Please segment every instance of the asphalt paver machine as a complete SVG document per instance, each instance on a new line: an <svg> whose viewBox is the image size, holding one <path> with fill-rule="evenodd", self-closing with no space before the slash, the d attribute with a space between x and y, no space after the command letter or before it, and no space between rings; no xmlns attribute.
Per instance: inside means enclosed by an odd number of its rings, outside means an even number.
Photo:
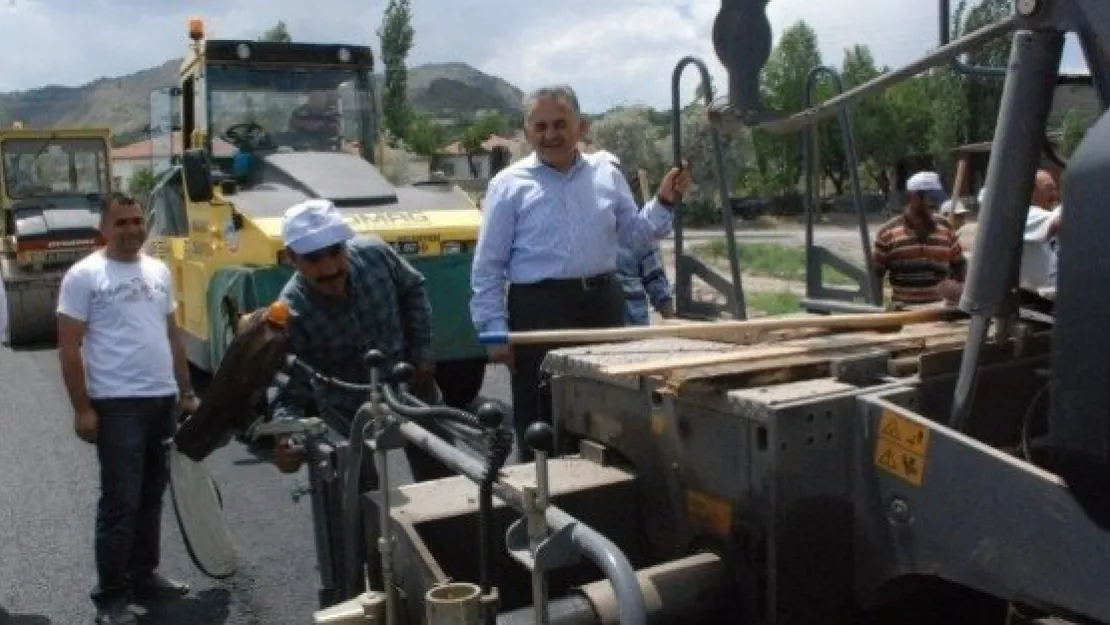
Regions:
<svg viewBox="0 0 1110 625"><path fill-rule="evenodd" d="M315 623L679 624L722 623L781 625L1019 623L1054 618L1080 623L1110 623L1110 403L1110 259L1101 240L1110 229L1110 117L1103 114L1071 157L1062 183L1067 222L1060 233L1059 281L1049 314L1027 320L1016 285L1023 225L1067 31L1078 34L1104 109L1110 94L1110 3L1099 0L1019 0L1008 18L948 43L921 60L795 115L783 115L760 107L757 78L771 47L764 0L724 0L713 31L718 54L730 75L729 101L710 112L724 131L737 124L785 133L800 131L885 86L947 62L998 36L1014 38L994 146L1006 159L991 159L970 274L957 311L822 316L666 327L673 335L645 339L656 327L574 332L574 345L552 351L545 363L550 424L534 425L526 442L538 451L535 463L509 465L501 413L489 406L473 414L422 405L405 391L412 369L403 363L385 372L378 354L368 354L371 400L353 419L348 437L327 440L320 423L269 421L252 435L295 434L310 450L321 563L321 586L330 590ZM382 460L389 449L423 448L459 475L399 486ZM322 388L344 384L289 356L272 359L278 385L307 374ZM474 457L430 431L430 421L452 421L486 456ZM177 445L195 459L203 459L219 436L178 436ZM568 339L556 332L484 337L514 343ZM376 458L380 486L363 492L356 478ZM825 319L825 328L851 326L853 331L815 331L814 319Z"/></svg>

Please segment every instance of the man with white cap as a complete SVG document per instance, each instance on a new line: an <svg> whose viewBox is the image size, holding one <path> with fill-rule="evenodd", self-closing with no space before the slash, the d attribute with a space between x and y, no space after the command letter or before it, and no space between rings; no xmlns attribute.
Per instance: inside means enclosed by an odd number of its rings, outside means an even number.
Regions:
<svg viewBox="0 0 1110 625"><path fill-rule="evenodd" d="M876 235L872 257L874 268L880 282L889 274L893 303L901 305L916 305L931 304L941 301L954 302L959 299L966 270L966 261L957 235L946 219L936 219L934 214L938 207L949 199L937 173L926 171L912 175L907 182L907 203L903 213L884 224Z"/></svg>
<svg viewBox="0 0 1110 625"><path fill-rule="evenodd" d="M953 198L946 201L942 204L939 211L941 216L947 219L953 230L958 234L960 230L966 222L966 217L969 212L967 208L958 200Z"/></svg>
<svg viewBox="0 0 1110 625"><path fill-rule="evenodd" d="M288 349L327 376L357 383L367 383L369 379L363 356L371 349L379 350L386 356L386 371L397 362L410 362L418 370L413 392L430 401L437 396L433 375L431 306L424 288L424 277L386 243L376 237L355 239L355 233L332 202L322 199L311 199L291 207L284 215L282 229L285 246L297 270L278 297L289 306ZM364 394L328 388L324 406L316 405L311 387L304 376L294 376L272 405L274 419L299 418L310 408L334 428L346 435L355 412L368 399ZM296 471L304 453L290 448L287 441L279 441L277 459L281 470ZM409 454L415 475L425 466L419 449ZM430 470L439 477L438 466Z"/></svg>

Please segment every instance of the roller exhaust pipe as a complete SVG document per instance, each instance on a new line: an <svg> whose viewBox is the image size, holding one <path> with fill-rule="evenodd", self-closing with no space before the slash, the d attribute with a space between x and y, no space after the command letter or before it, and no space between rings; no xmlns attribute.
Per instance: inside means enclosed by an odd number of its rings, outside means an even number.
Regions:
<svg viewBox="0 0 1110 625"><path fill-rule="evenodd" d="M462 582L456 582L436 586L427 591L425 595L425 612L427 625L482 625L483 621L481 605L481 588L474 584Z"/></svg>

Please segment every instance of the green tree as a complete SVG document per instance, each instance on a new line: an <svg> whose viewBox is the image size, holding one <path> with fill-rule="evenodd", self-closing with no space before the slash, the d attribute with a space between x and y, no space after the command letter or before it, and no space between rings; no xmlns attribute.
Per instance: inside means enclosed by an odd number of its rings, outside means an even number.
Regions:
<svg viewBox="0 0 1110 625"><path fill-rule="evenodd" d="M966 141L971 142L992 140L1002 95L1003 78L975 76L960 77L964 95L964 121L962 133ZM966 0L961 0L957 6L953 20L954 38L970 33L1009 15L1012 10L1010 0L980 0L973 6ZM1011 37L1001 37L966 55L966 61L969 65L1002 68L1008 65L1012 41Z"/></svg>
<svg viewBox="0 0 1110 625"><path fill-rule="evenodd" d="M614 154L620 159L622 167L637 198L641 197L642 192L639 188L638 170L643 169L647 171L650 180L659 181L664 172L665 161L657 143L660 134L653 122L650 109L646 107L627 107L612 110L591 125L591 132L597 146Z"/></svg>
<svg viewBox="0 0 1110 625"><path fill-rule="evenodd" d="M1061 139L1059 149L1060 154L1065 158L1069 158L1085 137L1086 133L1093 121L1092 117L1076 109L1069 109L1063 113L1060 125Z"/></svg>
<svg viewBox="0 0 1110 625"><path fill-rule="evenodd" d="M865 176L885 195L889 194L891 181L887 172L905 155L903 145L906 140L902 125L895 116L891 90L863 99L851 109L851 118L861 178ZM842 81L846 90L863 84L890 70L884 67L881 71L877 68L872 54L868 46L856 45L845 51L841 72Z"/></svg>
<svg viewBox="0 0 1110 625"><path fill-rule="evenodd" d="M395 145L398 140L404 139L410 116L407 95L407 74L406 61L413 44L414 32L411 21L410 0L389 0L383 16L382 24L377 33L380 39L382 61L385 67L385 81L382 98L383 120L384 129L389 133L391 145Z"/></svg>
<svg viewBox="0 0 1110 625"><path fill-rule="evenodd" d="M762 81L763 100L771 109L786 113L799 111L802 106L807 75L811 69L822 64L815 31L803 20L799 20L784 32L763 70ZM765 194L772 195L796 192L801 172L801 153L798 135L778 136L759 131L752 134L757 178L753 178L754 185ZM815 97L814 102L821 101L821 97Z"/></svg>
<svg viewBox="0 0 1110 625"><path fill-rule="evenodd" d="M434 124L430 118L413 110L410 114L405 133L405 141L410 150L416 154L432 158L439 150L443 142L443 134L440 128Z"/></svg>
<svg viewBox="0 0 1110 625"><path fill-rule="evenodd" d="M498 113L477 118L465 127L460 136L459 141L466 153L471 176L477 178L479 174L476 164L473 159L473 155L479 153L483 150L482 144L488 140L492 135L503 133L508 129L508 120L502 115Z"/></svg>
<svg viewBox="0 0 1110 625"><path fill-rule="evenodd" d="M260 37L260 41L282 43L291 43L292 39L283 20L278 22L278 23L269 29Z"/></svg>
<svg viewBox="0 0 1110 625"><path fill-rule="evenodd" d="M156 177L151 169L144 167L134 171L128 185L128 193L132 196L139 199L145 204L149 195L153 189L156 181Z"/></svg>

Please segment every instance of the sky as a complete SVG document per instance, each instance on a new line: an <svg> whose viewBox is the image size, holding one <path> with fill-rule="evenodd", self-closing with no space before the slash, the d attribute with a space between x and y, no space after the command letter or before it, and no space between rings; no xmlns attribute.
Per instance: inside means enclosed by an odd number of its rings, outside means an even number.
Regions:
<svg viewBox="0 0 1110 625"><path fill-rule="evenodd" d="M600 112L617 105L644 104L662 109L670 108L671 74L677 60L692 54L706 62L718 86L727 84L711 40L712 25L721 0L563 0L555 4L523 0L411 0L415 38L408 65L457 60L503 78L525 91L547 84L564 82L575 87L585 111ZM0 92L31 89L49 84L79 86L99 78L128 74L184 55L188 17L204 18L210 38L254 38L282 19L295 40L378 45L377 31L386 0L329 0L323 4L291 0L0 0L0 58L7 59L0 75ZM937 3L933 0L771 0L768 9L775 40L793 23L804 18L816 31L825 63L839 67L845 48L856 43L869 45L879 65L897 66L916 59L937 43ZM1087 71L1074 44L1065 50L1064 66ZM689 67L682 83L685 98L691 98L697 83L697 70Z"/></svg>

